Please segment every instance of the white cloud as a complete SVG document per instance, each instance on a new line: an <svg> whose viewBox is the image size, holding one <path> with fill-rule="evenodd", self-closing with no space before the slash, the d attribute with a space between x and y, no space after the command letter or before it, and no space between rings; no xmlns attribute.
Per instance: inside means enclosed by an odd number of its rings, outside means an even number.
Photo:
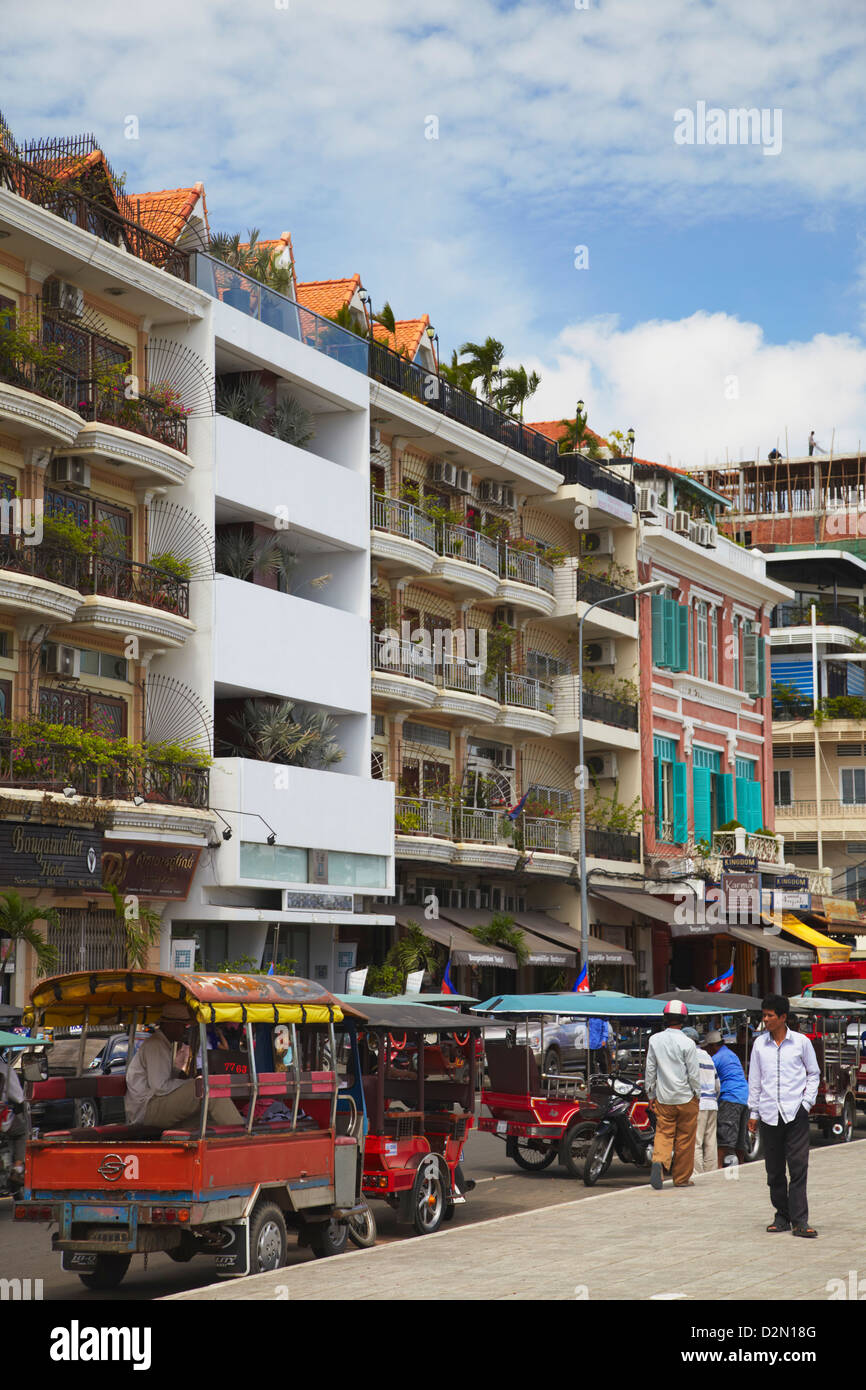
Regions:
<svg viewBox="0 0 866 1390"><path fill-rule="evenodd" d="M810 429L826 449L857 451L866 414L866 345L850 335L818 335L807 341L773 345L765 342L760 326L723 314L698 313L679 321L651 321L623 330L614 318L598 319L565 328L559 337L550 360L527 362L542 374L542 383L527 412L528 420L573 417L576 398L585 399L590 425L600 433L635 427L637 456L687 467L700 467L718 460L763 457L777 445L791 454L804 454Z"/></svg>

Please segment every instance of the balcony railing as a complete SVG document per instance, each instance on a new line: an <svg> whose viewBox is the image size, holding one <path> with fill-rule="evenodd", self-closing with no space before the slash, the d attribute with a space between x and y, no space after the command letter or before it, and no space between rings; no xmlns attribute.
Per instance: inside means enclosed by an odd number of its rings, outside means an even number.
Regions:
<svg viewBox="0 0 866 1390"><path fill-rule="evenodd" d="M190 278L189 253L150 231L133 219L136 209L135 199L124 197L123 204L133 216L124 216L114 208L98 202L31 164L16 158L7 151L0 149L0 187L13 193L144 261L186 281Z"/></svg>
<svg viewBox="0 0 866 1390"><path fill-rule="evenodd" d="M436 674L434 663L427 657L424 647L410 642L402 642L395 639L381 638L373 633L372 640L372 662L374 670L390 672L410 677L429 684L436 684Z"/></svg>
<svg viewBox="0 0 866 1390"><path fill-rule="evenodd" d="M567 855L571 854L570 829L566 823L549 818L519 818L517 823L518 829L522 828L523 848L528 851L546 852Z"/></svg>
<svg viewBox="0 0 866 1390"><path fill-rule="evenodd" d="M629 479L618 475L594 461L580 454L571 454L559 454L553 466L563 475L563 480L566 485L581 485L590 490L597 490L635 507L635 486Z"/></svg>
<svg viewBox="0 0 866 1390"><path fill-rule="evenodd" d="M482 567L497 575L499 574L499 549L497 544L479 532L460 526L447 524L442 526L440 554Z"/></svg>
<svg viewBox="0 0 866 1390"><path fill-rule="evenodd" d="M812 700L804 696L802 699L772 699L772 716L774 720L800 720L811 717L813 712Z"/></svg>
<svg viewBox="0 0 866 1390"><path fill-rule="evenodd" d="M107 387L94 380L81 380L79 384L79 398L75 407L84 419L113 425L157 441L182 452L187 452L187 421L184 416L167 409L164 404L145 394L128 400L121 385Z"/></svg>
<svg viewBox="0 0 866 1390"><path fill-rule="evenodd" d="M522 707L541 712L553 713L554 696L552 687L532 677L506 671L502 678L501 699L504 704Z"/></svg>
<svg viewBox="0 0 866 1390"><path fill-rule="evenodd" d="M397 834L415 834L450 839L453 835L453 810L450 803L428 798L399 797L395 799L395 820Z"/></svg>
<svg viewBox="0 0 866 1390"><path fill-rule="evenodd" d="M368 374L372 378L491 439L551 468L557 469L557 447L555 443L517 419L480 400L472 393L452 385L437 374L409 361L383 344L373 341L369 346Z"/></svg>
<svg viewBox="0 0 866 1390"><path fill-rule="evenodd" d="M612 602L605 604L607 610L633 620L636 615L634 595L614 584L593 575L584 570L578 569L574 570L576 589L575 595L576 601L592 604L602 599L613 598Z"/></svg>
<svg viewBox="0 0 866 1390"><path fill-rule="evenodd" d="M835 799L823 799L820 803L820 812L823 817L857 817L866 821L866 803L850 803ZM819 803L815 800L798 799L786 804L776 804L775 809L775 818L812 818L817 816Z"/></svg>
<svg viewBox="0 0 866 1390"><path fill-rule="evenodd" d="M505 812L486 809L462 809L455 810L455 829L458 840L465 842L479 842L487 844L499 844L503 839L502 831Z"/></svg>
<svg viewBox="0 0 866 1390"><path fill-rule="evenodd" d="M0 785L60 792L71 785L79 796L128 801L140 796L146 802L206 809L208 805L209 769L157 760L146 760L137 766L125 765L120 746L117 764L107 766L105 757L89 759L73 749L44 743L36 749L22 747L7 733L0 736Z"/></svg>
<svg viewBox="0 0 866 1390"><path fill-rule="evenodd" d="M256 279L203 252L194 254L194 281L196 286L222 302L296 340L364 374L367 370L368 346L367 340L300 305L289 297L269 288Z"/></svg>
<svg viewBox="0 0 866 1390"><path fill-rule="evenodd" d="M419 543L433 550L436 549L436 526L433 520L412 504L374 493L372 500L372 523L373 529L385 531Z"/></svg>
<svg viewBox="0 0 866 1390"><path fill-rule="evenodd" d="M514 825L507 821L504 811L498 809L457 807L446 801L429 798L402 796L395 799L395 832L400 835L417 835L502 846L510 846L521 851L553 853L570 856L572 852L570 828L566 822L545 817L519 818Z"/></svg>
<svg viewBox="0 0 866 1390"><path fill-rule="evenodd" d="M34 362L20 358L8 358L0 355L0 379L8 384L52 401L73 411L78 411L80 396L80 385L77 373L59 364Z"/></svg>
<svg viewBox="0 0 866 1390"><path fill-rule="evenodd" d="M107 555L81 555L44 545L26 545L16 537L2 536L0 540L0 568L46 580L84 594L97 594L147 606L187 617L189 612L189 583L153 566Z"/></svg>
<svg viewBox="0 0 866 1390"><path fill-rule="evenodd" d="M630 702L612 697L601 692L585 689L583 695L583 709L584 717L621 728L636 731L638 727L638 706Z"/></svg>
<svg viewBox="0 0 866 1390"><path fill-rule="evenodd" d="M500 576L542 589L551 594L554 590L554 568L537 555L514 549L505 543L500 552Z"/></svg>
<svg viewBox="0 0 866 1390"><path fill-rule="evenodd" d="M588 827L586 831L586 850L587 856L636 862L640 861L640 835L623 833Z"/></svg>
<svg viewBox="0 0 866 1390"><path fill-rule="evenodd" d="M742 830L721 832L713 832L712 847L714 855L725 857L745 855L762 863L783 865L784 861L784 847L779 838Z"/></svg>
<svg viewBox="0 0 866 1390"><path fill-rule="evenodd" d="M816 605L816 624L823 626L838 626L862 635L866 635L866 618L851 608L822 601ZM811 605L777 605L773 611L771 622L771 628L811 627Z"/></svg>
<svg viewBox="0 0 866 1390"><path fill-rule="evenodd" d="M442 664L441 683L444 688L486 697L495 700L500 699L500 683L495 676L488 677L482 665L465 661L451 661L445 660Z"/></svg>

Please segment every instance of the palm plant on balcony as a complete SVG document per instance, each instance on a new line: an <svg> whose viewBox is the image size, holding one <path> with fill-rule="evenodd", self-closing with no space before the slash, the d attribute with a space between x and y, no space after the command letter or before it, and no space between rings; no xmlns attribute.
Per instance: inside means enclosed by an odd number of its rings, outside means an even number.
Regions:
<svg viewBox="0 0 866 1390"><path fill-rule="evenodd" d="M529 957L529 951L526 945L524 933L516 926L513 918L503 913L494 913L489 923L471 929L474 937L486 945L498 945L513 952L520 966L525 965Z"/></svg>
<svg viewBox="0 0 866 1390"><path fill-rule="evenodd" d="M240 713L229 717L228 724L240 736L236 739L227 738L225 742L233 756L253 757L257 760L299 767L326 769L343 759L344 752L336 737L337 725L333 718L323 711L312 710L288 700L271 701L247 699Z"/></svg>
<svg viewBox="0 0 866 1390"><path fill-rule="evenodd" d="M35 924L42 921L50 928L59 928L59 916L53 908L38 905L31 900L25 900L13 889L0 896L0 934L17 942L21 941L30 945L36 957L38 975L46 975L56 968L58 961L57 947L49 943Z"/></svg>
<svg viewBox="0 0 866 1390"><path fill-rule="evenodd" d="M592 459L598 459L601 455L601 447L596 436L587 426L587 417L586 412L577 413L574 420L563 419L559 422L564 431L558 443L559 453L579 453Z"/></svg>
<svg viewBox="0 0 866 1390"><path fill-rule="evenodd" d="M484 399L491 404L495 394L495 384L504 352L504 345L489 335L482 344L469 341L463 344L460 349L461 356L468 356L469 360L465 364L466 374L473 383L480 378Z"/></svg>
<svg viewBox="0 0 866 1390"><path fill-rule="evenodd" d="M225 417L239 422L255 429L263 429L271 408L271 397L259 376L253 373L248 373L227 382L217 379L215 401L217 412Z"/></svg>
<svg viewBox="0 0 866 1390"><path fill-rule="evenodd" d="M315 430L312 414L301 405L293 396L282 396L277 402L270 419L270 433L276 438L300 448L305 448L315 436Z"/></svg>
<svg viewBox="0 0 866 1390"><path fill-rule="evenodd" d="M450 364L440 363L439 372L440 376L453 386L474 395L473 383L474 379L471 372L470 363L459 362L457 351L453 349Z"/></svg>
<svg viewBox="0 0 866 1390"><path fill-rule="evenodd" d="M522 363L519 367L505 369L502 374L502 382L495 392L496 404L523 420L525 402L535 394L541 382L539 374L534 371L528 373Z"/></svg>

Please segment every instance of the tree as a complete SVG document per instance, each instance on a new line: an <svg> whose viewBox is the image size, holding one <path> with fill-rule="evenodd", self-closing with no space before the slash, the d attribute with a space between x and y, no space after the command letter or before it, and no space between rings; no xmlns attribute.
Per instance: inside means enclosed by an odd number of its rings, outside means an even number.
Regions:
<svg viewBox="0 0 866 1390"><path fill-rule="evenodd" d="M387 329L392 334L396 332L396 325L394 313L390 304L387 300L381 310L377 313L373 314L374 321L379 323Z"/></svg>
<svg viewBox="0 0 866 1390"><path fill-rule="evenodd" d="M43 921L50 927L59 928L59 918L57 912L52 908L38 905L31 900L25 900L13 889L0 897L0 935L4 935L16 942L23 941L30 945L36 955L38 976L46 975L57 966L59 957L57 948L48 942L34 924L38 921Z"/></svg>
<svg viewBox="0 0 866 1390"><path fill-rule="evenodd" d="M591 458L598 458L600 454L600 445L595 435L588 429L586 411L577 413L574 420L563 419L559 422L564 428L565 432L559 442L559 453L579 452Z"/></svg>
<svg viewBox="0 0 866 1390"><path fill-rule="evenodd" d="M450 364L444 364L440 362L439 371L440 376L453 386L475 395L472 376L469 363L460 363L457 352L453 349Z"/></svg>
<svg viewBox="0 0 866 1390"><path fill-rule="evenodd" d="M498 373L504 352L504 345L489 335L481 345L470 341L463 344L460 349L461 356L469 355L469 360L465 365L471 380L481 379L484 399L491 403L494 393L494 381Z"/></svg>
<svg viewBox="0 0 866 1390"><path fill-rule="evenodd" d="M512 413L517 412L522 421L525 403L537 390L542 378L534 371L528 374L524 365L518 367L506 369L503 373L503 382L496 392L496 400L500 407Z"/></svg>
<svg viewBox="0 0 866 1390"><path fill-rule="evenodd" d="M472 934L482 943L490 945L499 945L513 952L520 966L527 962L529 955L523 932L516 926L513 918L503 913L494 913L489 923L472 929Z"/></svg>
<svg viewBox="0 0 866 1390"><path fill-rule="evenodd" d="M111 894L117 922L125 934L127 965L131 969L144 969L147 964L147 958L150 948L159 942L162 926L161 914L143 904L133 895L124 895L114 883L103 883L103 890Z"/></svg>
<svg viewBox="0 0 866 1390"><path fill-rule="evenodd" d="M324 316L329 320L344 329L363 339L368 337L366 325L361 326L347 304L340 306L336 314Z"/></svg>

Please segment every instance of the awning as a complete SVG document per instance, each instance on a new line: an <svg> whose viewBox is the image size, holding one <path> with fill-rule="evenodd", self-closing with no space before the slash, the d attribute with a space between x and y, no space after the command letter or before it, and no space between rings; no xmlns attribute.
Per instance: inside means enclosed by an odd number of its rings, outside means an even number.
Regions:
<svg viewBox="0 0 866 1390"><path fill-rule="evenodd" d="M563 949L561 944L556 945L526 929L515 913L511 912L507 914L523 932L525 945L529 953L527 961L527 965L537 965L575 968L577 964L577 958L574 949ZM486 926L495 914L488 909L458 909L446 908L441 914L440 920L452 921L468 931L477 926Z"/></svg>
<svg viewBox="0 0 866 1390"><path fill-rule="evenodd" d="M824 932L832 931L837 934L842 934L852 936L866 935L866 920L861 919L853 920L844 920L828 917L819 912L803 912L797 914L804 923Z"/></svg>
<svg viewBox="0 0 866 1390"><path fill-rule="evenodd" d="M571 964L576 965L580 948L580 934L578 930L546 913L530 910L513 913L515 923L522 929L531 931L538 937L559 943L569 948L570 953L575 953ZM625 948L606 941L590 933L588 946L591 963L630 965L635 964L632 952Z"/></svg>
<svg viewBox="0 0 866 1390"><path fill-rule="evenodd" d="M789 912L761 914L765 925L781 927L782 931L817 950L819 962L828 963L849 960L851 950L850 946L837 943L803 922L800 918Z"/></svg>
<svg viewBox="0 0 866 1390"><path fill-rule="evenodd" d="M793 949L779 936L765 934L761 929L735 925L729 925L727 931L732 938L769 953L771 965L809 967L814 963L815 954L812 950L802 949ZM774 961L774 957L781 958Z"/></svg>
<svg viewBox="0 0 866 1390"><path fill-rule="evenodd" d="M479 941L451 919L425 919L423 909L402 907L395 912L397 923L404 927L413 922L420 926L425 935L449 948L452 960L456 965L489 966L517 970L518 962L513 953L497 945L487 945ZM489 922L489 914L482 914Z"/></svg>

